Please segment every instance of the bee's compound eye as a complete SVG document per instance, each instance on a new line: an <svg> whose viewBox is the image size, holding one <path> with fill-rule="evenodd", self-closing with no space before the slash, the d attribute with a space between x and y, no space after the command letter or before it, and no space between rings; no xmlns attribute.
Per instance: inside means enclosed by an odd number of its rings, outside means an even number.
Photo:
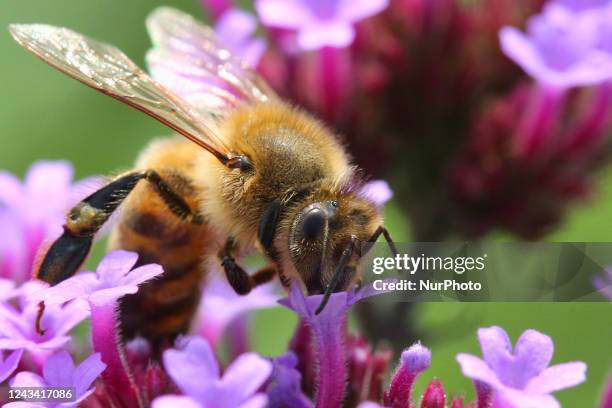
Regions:
<svg viewBox="0 0 612 408"><path fill-rule="evenodd" d="M338 206L338 205L337 201L333 200L335 201L331 201L331 205L333 208L337 208Z"/></svg>
<svg viewBox="0 0 612 408"><path fill-rule="evenodd" d="M303 239L311 241L315 240L321 236L325 228L327 220L327 216L325 212L321 209L317 207L313 207L307 211L304 215L302 219L301 226L301 234Z"/></svg>

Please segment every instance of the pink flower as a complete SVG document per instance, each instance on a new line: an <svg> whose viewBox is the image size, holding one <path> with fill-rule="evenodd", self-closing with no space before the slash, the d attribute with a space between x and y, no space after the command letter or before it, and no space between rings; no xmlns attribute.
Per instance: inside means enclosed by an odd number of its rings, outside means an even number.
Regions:
<svg viewBox="0 0 612 408"><path fill-rule="evenodd" d="M89 178L73 183L73 167L68 161L39 161L30 167L23 183L15 176L7 172L0 172L0 226L3 231L0 237L0 276L10 277L19 283L29 278L35 257L43 241L60 234L67 210L99 185L101 178Z"/></svg>
<svg viewBox="0 0 612 408"><path fill-rule="evenodd" d="M18 308L6 302L0 302L0 350L13 350L24 349L37 355L44 356L49 352L63 347L71 340L69 333L75 326L87 317L89 313L83 305L77 302L71 302L64 305L55 304L46 308L41 323L44 333L40 334L34 329L38 312L38 301L28 301L29 295L33 292L39 292L44 286L38 282L30 282L25 284L18 290L21 295Z"/></svg>
<svg viewBox="0 0 612 408"><path fill-rule="evenodd" d="M63 351L52 355L45 361L42 372L42 376L32 372L23 371L17 374L11 382L11 387L35 387L48 388L53 387L72 388L74 393L74 399L69 403L39 403L15 402L4 405L4 407L11 408L60 407L65 408L77 406L94 392L94 388L90 388L94 381L100 374L105 369L106 365L101 361L99 352L90 356L75 367L73 360L68 352Z"/></svg>
<svg viewBox="0 0 612 408"><path fill-rule="evenodd" d="M162 266L155 264L144 265L132 270L138 259L138 254L121 250L116 250L105 256L99 264L95 272L82 272L53 286L33 294L30 299L34 301L44 301L46 305L56 305L75 299L85 299L93 305L103 305L112 303L124 295L136 293L139 285L163 273Z"/></svg>
<svg viewBox="0 0 612 408"><path fill-rule="evenodd" d="M578 12L558 4L549 4L542 13L531 18L528 22L528 33L524 34L513 27L504 27L500 32L501 47L504 53L522 67L533 79L552 85L564 88L597 84L612 78L612 54L598 47L602 30L611 25L610 17L612 13L602 8Z"/></svg>
<svg viewBox="0 0 612 408"><path fill-rule="evenodd" d="M393 197L393 192L387 182L383 180L374 180L365 184L361 189L360 194L369 199L373 201L377 206L381 207L388 201Z"/></svg>
<svg viewBox="0 0 612 408"><path fill-rule="evenodd" d="M255 67L258 63L266 48L266 41L261 38L254 38L253 36L257 28L257 21L253 15L239 9L234 8L227 11L221 15L215 26L215 32L223 44L230 50L240 57L250 66Z"/></svg>
<svg viewBox="0 0 612 408"><path fill-rule="evenodd" d="M585 381L586 364L579 362L575 362L560 364L548 367L553 354L554 346L551 338L534 330L526 330L518 340L514 349L507 334L501 327L479 328L478 334L484 359L468 354L458 354L457 359L465 376L486 384L494 390L496 401L501 404L505 403L512 407L529 408L559 408L560 404L551 394L556 391L575 386Z"/></svg>
<svg viewBox="0 0 612 408"><path fill-rule="evenodd" d="M210 346L204 339L194 337L187 339L183 349L171 349L164 352L163 361L167 371L184 395L168 395L156 398L152 404L152 408L172 408L176 407L205 408L221 407L228 408L263 408L268 404L266 395L258 392L272 372L272 363L253 353L245 353L237 358L221 373L219 365Z"/></svg>
<svg viewBox="0 0 612 408"><path fill-rule="evenodd" d="M297 43L302 50L315 50L326 46L337 47L347 47L353 42L355 35L354 23L376 14L388 7L388 0L259 0L254 4L263 24L268 26L288 29L297 31Z"/></svg>
<svg viewBox="0 0 612 408"><path fill-rule="evenodd" d="M258 286L250 292L248 296L240 296L233 290L226 280L216 275L206 282L202 298L198 311L197 323L195 331L208 340L214 347L231 324L236 322L240 317L244 317L250 312L259 309L275 307L279 299L278 286L274 283Z"/></svg>

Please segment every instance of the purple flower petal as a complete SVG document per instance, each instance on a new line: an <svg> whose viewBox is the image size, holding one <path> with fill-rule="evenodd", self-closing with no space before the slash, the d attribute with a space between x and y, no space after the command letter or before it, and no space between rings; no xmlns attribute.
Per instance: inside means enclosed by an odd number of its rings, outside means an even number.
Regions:
<svg viewBox="0 0 612 408"><path fill-rule="evenodd" d="M57 192L70 192L73 175L74 171L71 163L64 161L41 161L33 164L28 171L24 181L27 192L34 201L38 203L45 203L45 208L61 211L65 209L67 197Z"/></svg>
<svg viewBox="0 0 612 408"><path fill-rule="evenodd" d="M314 408L314 404L305 396L301 388L301 382L302 376L296 368L298 361L297 357L293 352L289 352L273 360L273 372L269 383L266 390L268 397L270 408L281 408L285 407L304 408Z"/></svg>
<svg viewBox="0 0 612 408"><path fill-rule="evenodd" d="M338 17L345 20L355 22L377 14L387 8L390 0L340 0L338 8Z"/></svg>
<svg viewBox="0 0 612 408"><path fill-rule="evenodd" d="M257 21L254 16L239 9L231 9L223 14L215 26L215 32L223 44L227 46L232 51L238 55L250 66L255 67L258 63L266 48L266 42L262 39L251 38L257 29Z"/></svg>
<svg viewBox="0 0 612 408"><path fill-rule="evenodd" d="M72 385L73 375L75 368L72 358L69 353L65 351L61 351L50 356L46 361L43 368L43 376L47 385L54 387L69 387Z"/></svg>
<svg viewBox="0 0 612 408"><path fill-rule="evenodd" d="M488 328L482 328L478 330L478 335L484 359L491 369L497 372L501 371L510 363L512 350L512 345L507 334L502 328L495 326Z"/></svg>
<svg viewBox="0 0 612 408"><path fill-rule="evenodd" d="M272 372L272 364L255 353L245 353L236 358L229 366L224 373L219 385L223 389L225 397L224 400L228 406L237 406L243 402L248 400L257 390L261 388Z"/></svg>
<svg viewBox="0 0 612 408"><path fill-rule="evenodd" d="M284 28L298 31L297 43L304 50L315 50L326 46L337 47L346 47L352 43L355 35L353 24L357 21L377 13L388 6L388 0L360 0L356 1L342 0L319 1L315 0L258 0L255 5L262 23L268 26Z"/></svg>
<svg viewBox="0 0 612 408"><path fill-rule="evenodd" d="M550 4L544 8L543 12L529 20L527 34L510 27L503 28L500 32L501 47L505 54L536 80L560 88L594 85L612 78L612 54L600 45L600 33L607 30L611 25L608 15L599 11L577 12L556 4Z"/></svg>
<svg viewBox="0 0 612 408"><path fill-rule="evenodd" d="M134 285L124 285L111 288L97 290L87 297L87 300L93 305L97 306L101 306L112 303L118 299L128 294L134 294L138 292L138 287Z"/></svg>
<svg viewBox="0 0 612 408"><path fill-rule="evenodd" d="M20 180L12 174L4 171L0 171L0 207L19 207L22 203L24 191Z"/></svg>
<svg viewBox="0 0 612 408"><path fill-rule="evenodd" d="M554 346L551 338L534 330L526 330L517 341L514 352L516 359L517 368L521 371L521 377L528 379L532 378L538 375L548 367L553 355Z"/></svg>
<svg viewBox="0 0 612 408"><path fill-rule="evenodd" d="M495 388L500 388L502 385L496 374L487 364L484 360L469 354L461 353L456 356L456 359L460 365L463 373L467 377L476 380L484 382Z"/></svg>
<svg viewBox="0 0 612 408"><path fill-rule="evenodd" d="M189 396L167 395L156 398L152 403L152 408L175 408L179 407L184 408L204 408L199 402Z"/></svg>
<svg viewBox="0 0 612 408"><path fill-rule="evenodd" d="M263 408L268 406L268 400L266 395L262 393L258 393L253 396L246 401L242 403L237 407L239 408ZM299 407L294 407L297 408Z"/></svg>
<svg viewBox="0 0 612 408"><path fill-rule="evenodd" d="M47 386L46 382L42 377L37 374L30 372L24 371L16 374L16 376L10 381L10 385L12 388L17 387L43 387Z"/></svg>
<svg viewBox="0 0 612 408"><path fill-rule="evenodd" d="M76 395L84 395L96 379L104 370L106 366L101 360L101 353L94 353L86 359L74 370L73 375L72 383L75 388Z"/></svg>
<svg viewBox="0 0 612 408"><path fill-rule="evenodd" d="M570 9L577 12L592 9L602 8L611 4L610 0L557 0L553 2L556 4L561 5Z"/></svg>
<svg viewBox="0 0 612 408"><path fill-rule="evenodd" d="M195 331L204 337L214 346L231 323L241 316L245 316L248 312L260 309L276 307L280 297L277 284L273 283L258 286L251 291L247 297L236 294L227 281L215 273L207 282L198 311L197 326Z"/></svg>
<svg viewBox="0 0 612 408"><path fill-rule="evenodd" d="M353 27L350 23L339 20L334 20L330 21L323 21L302 27L298 32L297 43L302 49L307 51L319 49L325 46L330 46L340 48L348 46L353 42L355 35L355 31Z"/></svg>
<svg viewBox="0 0 612 408"><path fill-rule="evenodd" d="M374 180L367 183L361 188L360 193L363 196L369 199L373 202L378 206L381 207L388 201L392 198L393 192L387 182L383 180Z"/></svg>
<svg viewBox="0 0 612 408"><path fill-rule="evenodd" d="M256 0L255 7L260 18L263 24L270 26L291 29L295 29L299 28L306 22L311 21L311 12L304 2L299 0Z"/></svg>
<svg viewBox="0 0 612 408"><path fill-rule="evenodd" d="M541 395L529 394L511 389L504 389L502 393L495 395L493 405L493 407L506 408L522 407L545 408L561 408L560 403L553 397L549 395Z"/></svg>
<svg viewBox="0 0 612 408"><path fill-rule="evenodd" d="M17 295L18 292L15 289L15 283L13 280L0 278L0 302L5 301L12 298Z"/></svg>
<svg viewBox="0 0 612 408"><path fill-rule="evenodd" d="M162 274L163 270L161 266L156 264L147 264L132 270L124 277L120 281L123 285L130 286L134 286L139 285L156 277Z"/></svg>
<svg viewBox="0 0 612 408"><path fill-rule="evenodd" d="M220 373L219 367L214 354L209 345L206 341L200 338L195 337L187 340L186 346L181 350L171 349L164 352L163 357L164 365L168 373L180 389L186 394L194 397L200 401L205 398L208 390L219 377Z"/></svg>
<svg viewBox="0 0 612 408"><path fill-rule="evenodd" d="M4 359L2 355L4 353L0 350L0 383L4 382L15 370L18 366L24 351L23 349L19 349L12 352Z"/></svg>
<svg viewBox="0 0 612 408"><path fill-rule="evenodd" d="M66 334L82 321L90 315L89 310L84 302L75 301L65 304L62 308L54 307L48 307L48 313L54 316L53 323L45 326L47 330L53 330L53 332L59 335ZM35 322L35 315L32 315L30 322Z"/></svg>
<svg viewBox="0 0 612 408"><path fill-rule="evenodd" d="M3 405L2 408L49 408L45 405L43 405L30 402L19 401L17 402L13 402Z"/></svg>
<svg viewBox="0 0 612 408"><path fill-rule="evenodd" d="M546 369L536 377L530 380L526 387L526 391L536 394L548 394L563 389L575 386L585 381L587 366L581 362L572 362L552 366Z"/></svg>
<svg viewBox="0 0 612 408"><path fill-rule="evenodd" d="M95 292L98 282L95 273L91 272L82 272L54 286L44 287L30 295L28 299L31 303L36 303L43 300L47 306L61 304L65 303L73 299L84 298L90 293Z"/></svg>
<svg viewBox="0 0 612 408"><path fill-rule="evenodd" d="M107 282L112 285L122 280L135 265L138 259L138 253L122 250L115 250L103 258L98 265L96 269L96 273L101 282Z"/></svg>
<svg viewBox="0 0 612 408"><path fill-rule="evenodd" d="M106 255L96 269L96 273L86 272L78 274L54 286L38 291L28 298L33 302L44 301L46 305L60 304L73 299L83 299L99 306L110 303L127 294L132 294L138 291L138 285L163 273L161 265L152 264L146 265L130 270L137 263L138 255L132 252L117 250Z"/></svg>

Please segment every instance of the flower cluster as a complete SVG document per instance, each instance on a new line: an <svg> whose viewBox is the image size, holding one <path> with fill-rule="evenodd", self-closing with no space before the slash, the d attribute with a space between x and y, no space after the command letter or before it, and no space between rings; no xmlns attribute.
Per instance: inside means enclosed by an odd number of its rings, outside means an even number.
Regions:
<svg viewBox="0 0 612 408"><path fill-rule="evenodd" d="M151 344L141 338L124 343L118 331L120 317L118 303L121 297L138 292L139 286L163 273L162 267L154 264L140 265L136 253L118 250L106 254L93 272L84 271L53 286L34 280L19 285L10 279L0 280L0 381L12 387L67 387L74 390L74 398L69 403L9 401L6 407L99 407L104 406L141 407L279 407L411 407L414 403L413 387L416 377L429 367L433 353L418 342L403 352L398 366L387 384L392 356L391 350L384 347L373 348L363 336L350 333L347 326L348 313L356 302L379 293L369 286L333 294L324 310L316 314L322 295L305 296L298 281L292 282L288 296L278 302L298 315L299 322L285 354L273 357L261 356L250 350L246 324L250 311L275 305L279 297L274 286L262 286L248 296L237 296L223 279L216 277L208 282L191 335L177 339L173 347L165 348L160 355L154 354ZM579 384L585 379L586 364L577 362L548 367L553 351L552 339L531 329L522 334L513 352L509 339L502 329L493 327L478 331L484 359L461 353L456 357L465 375L473 379L477 390L477 401L466 405L460 395L449 400L453 408L468 407L491 403L517 407L558 407L552 392ZM447 397L441 382L433 379L420 399L420 407L446 407ZM392 195L384 182L376 181L365 185L363 193L381 205ZM88 318L90 344L71 329ZM225 339L230 346L229 361L225 362L216 354ZM42 215L40 221L54 227L55 215ZM39 331L35 325L44 303Z"/></svg>
<svg viewBox="0 0 612 408"><path fill-rule="evenodd" d="M510 0L467 2L455 0L377 0L373 1L257 0L248 32L252 34L258 19L269 46L257 64L243 46L232 47L261 72L282 96L304 106L333 125L350 140L350 149L360 165L373 175L389 177L409 217L416 241L431 241L454 236L482 236L497 227L527 238L539 237L560 222L569 202L586 197L590 190L590 175L609 160L610 102L609 82L612 70L612 48L608 38L612 28L612 2L559 0L520 2ZM224 14L231 15L237 11L231 0L202 1L216 22L220 36L230 45L264 40L244 40L244 29L227 30Z"/></svg>
<svg viewBox="0 0 612 408"><path fill-rule="evenodd" d="M405 350L388 386L383 386L392 354L387 350L374 351L363 339L348 335L346 321L349 309L356 302L375 293L368 286L357 291L335 293L321 314L314 314L322 295L305 297L298 282L292 284L288 297L279 302L299 315L300 321L287 354L273 358L266 358L249 351L237 355L223 371L210 342L198 335L181 338L163 353L163 366L152 359L145 341L141 339L127 344L118 341L116 308L118 298L137 289L138 285L162 272L158 265L146 265L133 269L137 256L130 252L118 251L106 255L95 272L83 272L54 287L27 288L28 283L17 291L24 297L17 302L28 308L42 300L48 303L43 324L52 337L62 339L54 342L29 340L22 343L21 333L7 331L2 334L2 350L9 352L0 365L0 374L13 387L73 387L77 405L85 407L110 406L142 407L151 405L156 408L180 406L197 407L337 407L344 406L375 407L410 407L414 398L412 389L417 376L429 367L433 353L418 342ZM514 352L505 332L499 326L479 330L479 337L484 359L461 353L456 357L465 375L474 380L477 391L477 401L466 405L460 395L452 399L451 406L455 408L476 406L513 407L559 407L551 392L580 384L585 378L586 364L577 362L548 367L553 351L552 339L538 332L529 329L518 339ZM58 305L72 309L74 323L89 314L91 321L92 354L75 367L64 335L70 327L56 329L51 324L52 319L62 317L65 310L51 308ZM433 379L421 398L421 407L444 408L448 398L441 382ZM41 406L27 403L8 403L7 407ZM39 348L50 352L42 358L34 358ZM28 354L27 361L18 362L24 353ZM230 303L242 303L232 295ZM33 328L34 322L26 321L24 325ZM72 352L83 354L71 344ZM241 305L243 312L249 307Z"/></svg>

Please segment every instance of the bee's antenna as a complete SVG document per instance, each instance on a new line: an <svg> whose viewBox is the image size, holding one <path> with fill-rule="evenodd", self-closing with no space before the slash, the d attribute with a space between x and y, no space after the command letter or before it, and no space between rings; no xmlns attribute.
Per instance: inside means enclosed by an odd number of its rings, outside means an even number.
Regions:
<svg viewBox="0 0 612 408"><path fill-rule="evenodd" d="M345 270L346 265L353 253L356 241L356 237L352 236L350 241L344 249L339 262L333 276L331 281L328 286L327 286L320 304L319 305L315 312L315 316L319 314L323 311L329 300L329 299L340 282L343 274Z"/></svg>

